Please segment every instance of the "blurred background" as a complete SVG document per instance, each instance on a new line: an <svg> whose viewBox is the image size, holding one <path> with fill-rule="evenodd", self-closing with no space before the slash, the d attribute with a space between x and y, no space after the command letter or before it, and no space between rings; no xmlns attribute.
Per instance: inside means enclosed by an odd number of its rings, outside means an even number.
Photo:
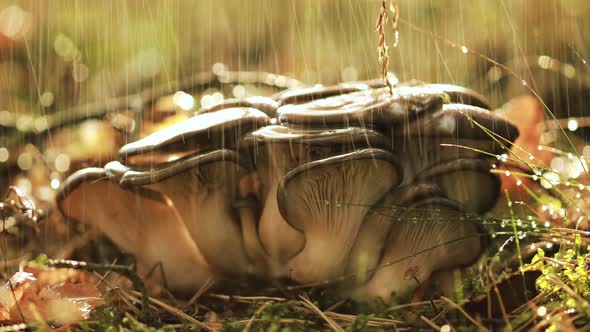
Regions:
<svg viewBox="0 0 590 332"><path fill-rule="evenodd" d="M285 88L298 85L374 79L380 76L375 25L381 4L379 0L310 0L144 1L0 0L0 193L12 183L50 203L53 193L68 174L82 167L101 165L116 157L116 151L123 144L187 117L203 106L211 106L228 98L270 94ZM525 121L524 131L534 131L529 142L519 142L534 151L539 143L556 145L560 125L577 140L558 147L567 152L574 147L590 159L589 137L590 69L586 60L590 51L590 0L398 0L401 15L399 47L393 48L394 33L389 25L385 28L390 57L389 69L401 81L416 79L422 81L463 85L479 91L491 100L494 107L500 107L514 97L535 91L548 108L544 109L536 102L522 103L505 113L517 122ZM275 73L258 78L267 84L266 89L242 83L195 86L174 83L202 72L218 74L224 70ZM72 121L78 126L61 126L72 116L90 114L95 111L103 112L98 121ZM549 110L562 120L552 123L553 117Z"/></svg>
<svg viewBox="0 0 590 332"><path fill-rule="evenodd" d="M214 63L223 63L233 70L265 71L289 75L307 83L326 83L378 77L377 36L374 30L381 1L372 0L314 0L142 1L0 0L0 109L21 112L52 112L68 105L122 95L159 82L167 82L210 69ZM555 67L556 77L576 78L577 72L589 74L582 61L590 50L590 2L586 0L443 0L399 0L402 19L423 28L426 32L421 32L401 23L399 47L393 49L393 33L388 28L387 37L391 57L390 70L402 80L414 79L468 85L485 93L497 105L506 100L498 81L502 75L493 65L472 54L463 54L459 47L451 47L431 34L436 35L482 53L501 63L507 64L531 84L543 85L534 79L536 61L523 57L544 55L573 67ZM511 94L525 93L525 88L513 87ZM551 67L551 61L546 59L540 66ZM572 79L570 90L581 83Z"/></svg>

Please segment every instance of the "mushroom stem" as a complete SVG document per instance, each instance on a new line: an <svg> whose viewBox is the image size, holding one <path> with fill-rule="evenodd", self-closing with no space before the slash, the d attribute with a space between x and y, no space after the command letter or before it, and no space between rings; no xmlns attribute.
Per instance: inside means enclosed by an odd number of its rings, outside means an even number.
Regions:
<svg viewBox="0 0 590 332"><path fill-rule="evenodd" d="M257 218L258 202L254 195L257 192L255 183L256 181L256 173L252 173L241 180L240 187L240 198L233 204L238 213L240 221L242 233L242 239L244 243L244 248L246 255L254 265L258 274L262 274L269 269L269 257L263 248L258 235L256 222Z"/></svg>
<svg viewBox="0 0 590 332"><path fill-rule="evenodd" d="M292 258L303 249L305 243L305 239L302 233L288 224L280 213L277 204L277 190L280 180L285 173L283 169L275 169L271 170L260 170L259 172L266 176L260 177L269 182L263 184L267 191L263 199L265 203L260 218L260 223L258 227L261 242L264 248L269 255L273 263L275 277L283 277L287 276L287 271L284 265Z"/></svg>

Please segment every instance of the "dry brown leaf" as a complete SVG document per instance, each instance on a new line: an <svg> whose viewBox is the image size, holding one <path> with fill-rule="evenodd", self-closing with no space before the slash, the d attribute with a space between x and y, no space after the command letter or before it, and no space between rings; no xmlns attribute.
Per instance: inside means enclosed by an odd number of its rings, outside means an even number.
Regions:
<svg viewBox="0 0 590 332"><path fill-rule="evenodd" d="M4 287L0 288L0 324L7 323L18 323L42 320L51 321L60 325L72 324L88 318L91 311L103 303L101 295L95 286L91 275L85 272L71 269L51 269L27 266L23 272L17 272Z"/></svg>

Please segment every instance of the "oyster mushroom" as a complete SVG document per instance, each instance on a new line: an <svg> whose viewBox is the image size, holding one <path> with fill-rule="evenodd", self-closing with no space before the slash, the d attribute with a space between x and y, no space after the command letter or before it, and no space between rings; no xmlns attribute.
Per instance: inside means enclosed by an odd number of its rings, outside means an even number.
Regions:
<svg viewBox="0 0 590 332"><path fill-rule="evenodd" d="M312 101L304 104L291 104L280 107L277 111L278 122L292 128L313 128L317 129L340 128L351 126L379 129L385 130L386 132L408 120L441 109L443 103L443 99L440 93L431 89L419 88L400 87L395 89L392 97L387 88L362 90L355 92Z"/></svg>
<svg viewBox="0 0 590 332"><path fill-rule="evenodd" d="M289 262L290 276L298 282L304 283L330 279L342 274L348 264L348 258L366 213L386 193L400 182L401 175L396 161L391 153L378 149L365 149L312 162L297 167L284 176L277 191L278 208L282 216L290 225L304 233L306 242L303 250Z"/></svg>
<svg viewBox="0 0 590 332"><path fill-rule="evenodd" d="M501 181L497 175L490 172L492 168L490 162L480 159L457 159L451 161L439 164L432 167L417 175L417 181L431 182L439 185L443 191L446 197L459 203L465 211L481 213L486 212L494 206L500 194Z"/></svg>
<svg viewBox="0 0 590 332"><path fill-rule="evenodd" d="M385 240L396 220L399 216L405 212L407 207L412 205L419 201L433 197L441 197L445 194L438 185L431 183L417 183L395 188L384 197L381 201L371 208L370 212L366 215L353 248L350 255L350 261L346 275L357 275L356 282L362 284L371 276L381 257L385 244Z"/></svg>
<svg viewBox="0 0 590 332"><path fill-rule="evenodd" d="M292 227L282 218L277 206L277 188L282 178L287 172L304 163L344 153L351 152L357 149L372 147L390 149L390 144L388 138L377 132L367 129L353 127L326 131L321 130L311 131L300 131L277 125L271 125L260 129L250 134L241 146L249 151L256 163L256 171L262 186L261 200L264 206L261 215L258 228L261 242L273 263L275 274L286 276L287 272L283 269L283 265L303 248L304 242L303 234Z"/></svg>
<svg viewBox="0 0 590 332"><path fill-rule="evenodd" d="M118 153L127 165L142 164L156 164L176 160L189 155L206 151L235 147L241 138L249 132L270 123L270 118L262 112L253 108L228 108L217 111L198 115L159 131L135 142L130 143L122 147Z"/></svg>
<svg viewBox="0 0 590 332"><path fill-rule="evenodd" d="M480 224L471 220L462 220L459 205L448 199L440 197L432 197L412 205L402 216L395 220L386 240L386 246L381 261L374 274L367 284L356 290L353 297L364 300L370 300L380 298L388 302L393 293L396 297L405 298L410 297L418 287L426 283L432 274L438 271L454 269L472 264L481 254L484 248L486 236Z"/></svg>
<svg viewBox="0 0 590 332"><path fill-rule="evenodd" d="M145 187L162 193L168 197L178 212L185 224L190 234L205 258L215 272L223 275L236 275L254 272L244 250L244 245L237 213L233 206L239 195L239 181L248 173L248 168L238 156L235 151L227 150L218 150L212 152L191 156L161 168L145 171L128 171L121 177L120 185L127 188Z"/></svg>
<svg viewBox="0 0 590 332"><path fill-rule="evenodd" d="M492 138L495 137L508 148L513 141L518 137L518 129L509 121L487 110L474 106L459 104L445 104L442 110L423 117L418 118L394 133L394 151L404 156L404 168L408 176L422 171L435 164L459 158L476 158L487 157L482 152L495 155L507 151L497 142Z"/></svg>
<svg viewBox="0 0 590 332"><path fill-rule="evenodd" d="M175 292L188 295L199 289L211 276L208 265L190 235L182 220L167 198L156 192L139 187L134 191L128 191L119 187L116 178L111 177L101 168L88 168L72 174L63 184L56 197L57 206L66 217L95 227L105 234L123 250L136 256L140 267L147 271L161 263L168 287Z"/></svg>

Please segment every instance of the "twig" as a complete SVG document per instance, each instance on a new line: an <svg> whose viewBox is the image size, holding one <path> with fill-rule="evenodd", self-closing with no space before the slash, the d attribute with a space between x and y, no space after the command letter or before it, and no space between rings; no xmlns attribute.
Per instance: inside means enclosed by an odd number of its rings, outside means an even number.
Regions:
<svg viewBox="0 0 590 332"><path fill-rule="evenodd" d="M436 331L440 331L441 329L441 327L437 325L433 322L424 316L422 315L420 315L421 320L422 320L427 324L433 329Z"/></svg>
<svg viewBox="0 0 590 332"><path fill-rule="evenodd" d="M389 62L388 47L385 40L385 27L389 17L389 13L387 4L388 0L381 0L381 6L376 25L376 30L378 34L378 58L381 65L381 76L384 81L389 89L390 93L393 94L393 87L391 83L388 79L388 70Z"/></svg>
<svg viewBox="0 0 590 332"><path fill-rule="evenodd" d="M325 312L322 311L316 306L312 303L310 299L304 296L300 296L301 299L304 306L305 307L320 316L328 325L331 329L337 332L344 332L344 330L330 318L323 313Z"/></svg>
<svg viewBox="0 0 590 332"><path fill-rule="evenodd" d="M207 294L206 296L211 298L215 298L223 300L228 301L234 300L239 302L248 303L263 301L283 302L287 300L286 298L278 297L255 296L238 296L219 294Z"/></svg>
<svg viewBox="0 0 590 332"><path fill-rule="evenodd" d="M512 332L512 328L508 316L500 292L497 286L497 282L494 277L492 272L489 268L488 270L488 274L492 282L492 287L496 296L498 300L498 302L502 315L507 327Z"/></svg>
<svg viewBox="0 0 590 332"><path fill-rule="evenodd" d="M553 231L561 233L571 233L578 234L586 236L590 236L590 231L586 231L574 229L566 228L551 228L551 231Z"/></svg>
<svg viewBox="0 0 590 332"><path fill-rule="evenodd" d="M477 326L480 331L489 331L487 328L482 325L461 308L461 307L451 300L441 295L440 299L444 301L448 304L455 309L456 309L465 317L470 321L476 326Z"/></svg>
<svg viewBox="0 0 590 332"><path fill-rule="evenodd" d="M157 299L148 296L149 302L153 303L169 313L173 314L182 319L184 319L206 330L214 332L217 330L203 323L191 316L178 309L163 302ZM131 291L134 293L142 296L144 295L136 291Z"/></svg>
<svg viewBox="0 0 590 332"><path fill-rule="evenodd" d="M200 296L206 292L215 284L215 280L213 278L209 277L205 282L199 289L190 299L186 305L190 306L196 302L200 297Z"/></svg>
<svg viewBox="0 0 590 332"><path fill-rule="evenodd" d="M256 317L272 303L271 301L268 301L258 308L256 311L248 321L247 325L246 326L243 331L246 332L250 332L251 328L252 325Z"/></svg>
<svg viewBox="0 0 590 332"><path fill-rule="evenodd" d="M399 320L382 318L373 317L368 319L367 325L375 327L384 326L395 326L395 324L400 324L405 322ZM336 320L337 320L349 323L353 322L357 316L353 315L339 313L328 311L324 311L325 315Z"/></svg>

